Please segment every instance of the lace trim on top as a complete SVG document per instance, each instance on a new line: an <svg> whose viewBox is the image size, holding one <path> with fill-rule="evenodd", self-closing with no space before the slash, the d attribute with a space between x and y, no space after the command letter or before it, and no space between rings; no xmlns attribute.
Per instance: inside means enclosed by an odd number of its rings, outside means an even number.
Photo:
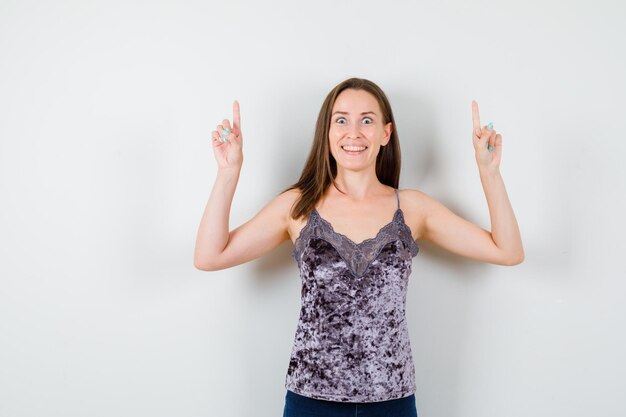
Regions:
<svg viewBox="0 0 626 417"><path fill-rule="evenodd" d="M357 244L345 235L334 231L331 223L324 219L314 207L306 224L302 229L294 244L294 248L291 254L300 267L301 257L306 244L313 238L320 238L331 244L337 251L354 275L361 277L386 245L395 240L400 240L410 251L412 258L418 254L419 248L412 236L410 228L405 223L402 209L397 209L392 220L381 228L375 237L369 238Z"/></svg>

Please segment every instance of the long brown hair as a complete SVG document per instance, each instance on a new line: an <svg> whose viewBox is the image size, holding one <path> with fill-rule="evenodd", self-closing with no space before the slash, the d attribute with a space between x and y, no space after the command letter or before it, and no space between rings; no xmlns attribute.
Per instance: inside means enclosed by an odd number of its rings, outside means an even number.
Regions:
<svg viewBox="0 0 626 417"><path fill-rule="evenodd" d="M295 220L303 216L308 216L328 188L332 184L341 192L335 181L337 171L336 162L330 151L328 142L332 109L339 94L346 89L364 90L375 96L381 108L384 124L392 122L392 132L389 142L380 148L376 161L376 174L379 182L398 189L401 163L401 158L397 130L391 107L386 95L379 86L369 80L361 78L350 78L340 83L330 91L322 105L317 120L312 146L299 180L280 193L296 188L301 190L301 194L289 213Z"/></svg>

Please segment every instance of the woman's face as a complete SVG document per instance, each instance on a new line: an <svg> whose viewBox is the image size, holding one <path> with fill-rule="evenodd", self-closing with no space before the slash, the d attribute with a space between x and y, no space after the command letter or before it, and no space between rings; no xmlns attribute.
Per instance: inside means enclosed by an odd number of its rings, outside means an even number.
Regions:
<svg viewBox="0 0 626 417"><path fill-rule="evenodd" d="M335 102L331 114L331 120L329 134L329 140L330 150L338 165L354 168L363 168L375 163L380 147L386 145L389 141L392 129L391 121L385 125L380 107L375 96L364 90L346 89L340 93ZM351 151L343 148L349 146L354 146L365 149Z"/></svg>

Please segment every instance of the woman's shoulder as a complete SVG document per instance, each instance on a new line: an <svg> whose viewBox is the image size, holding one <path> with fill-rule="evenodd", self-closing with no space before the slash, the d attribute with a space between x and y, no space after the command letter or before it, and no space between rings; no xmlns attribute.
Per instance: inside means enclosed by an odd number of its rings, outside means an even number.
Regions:
<svg viewBox="0 0 626 417"><path fill-rule="evenodd" d="M425 204L433 198L421 190L407 188L405 189L398 189L399 198L400 198L401 205L405 205L410 208L415 208Z"/></svg>
<svg viewBox="0 0 626 417"><path fill-rule="evenodd" d="M275 203L279 206L284 213L287 218L291 217L289 214L296 203L302 194L302 190L298 188L290 188L279 193L274 199Z"/></svg>
<svg viewBox="0 0 626 417"><path fill-rule="evenodd" d="M284 210L287 221L287 230L291 240L295 245L295 241L300 234L302 229L306 223L306 218L302 217L295 219L291 216L291 212L294 206L302 195L302 191L298 188L293 188L284 191L276 198L280 198L282 202L282 206Z"/></svg>
<svg viewBox="0 0 626 417"><path fill-rule="evenodd" d="M417 240L422 237L426 218L430 204L434 199L424 192L416 189L398 189L400 204L406 224L411 228L414 239Z"/></svg>
<svg viewBox="0 0 626 417"><path fill-rule="evenodd" d="M302 191L298 188L291 188L281 192L276 198L282 200L285 204L289 204L289 206L293 205L300 197L302 195Z"/></svg>
<svg viewBox="0 0 626 417"><path fill-rule="evenodd" d="M419 212L423 218L450 210L441 202L427 193L420 190L407 189L405 190L399 190L401 202L401 204L406 205L407 211L414 212Z"/></svg>

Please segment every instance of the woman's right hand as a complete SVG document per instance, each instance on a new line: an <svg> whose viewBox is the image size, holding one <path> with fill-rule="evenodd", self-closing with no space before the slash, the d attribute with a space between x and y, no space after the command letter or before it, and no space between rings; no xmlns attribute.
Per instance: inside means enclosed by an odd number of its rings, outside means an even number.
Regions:
<svg viewBox="0 0 626 417"><path fill-rule="evenodd" d="M225 118L221 124L217 125L217 130L212 131L212 143L214 152L218 165L218 169L240 169L243 163L242 142L243 137L241 130L239 102L236 99L233 104L233 124L232 128L229 120ZM232 130L227 136L227 141L221 143L218 138L221 136L221 131L225 128Z"/></svg>

